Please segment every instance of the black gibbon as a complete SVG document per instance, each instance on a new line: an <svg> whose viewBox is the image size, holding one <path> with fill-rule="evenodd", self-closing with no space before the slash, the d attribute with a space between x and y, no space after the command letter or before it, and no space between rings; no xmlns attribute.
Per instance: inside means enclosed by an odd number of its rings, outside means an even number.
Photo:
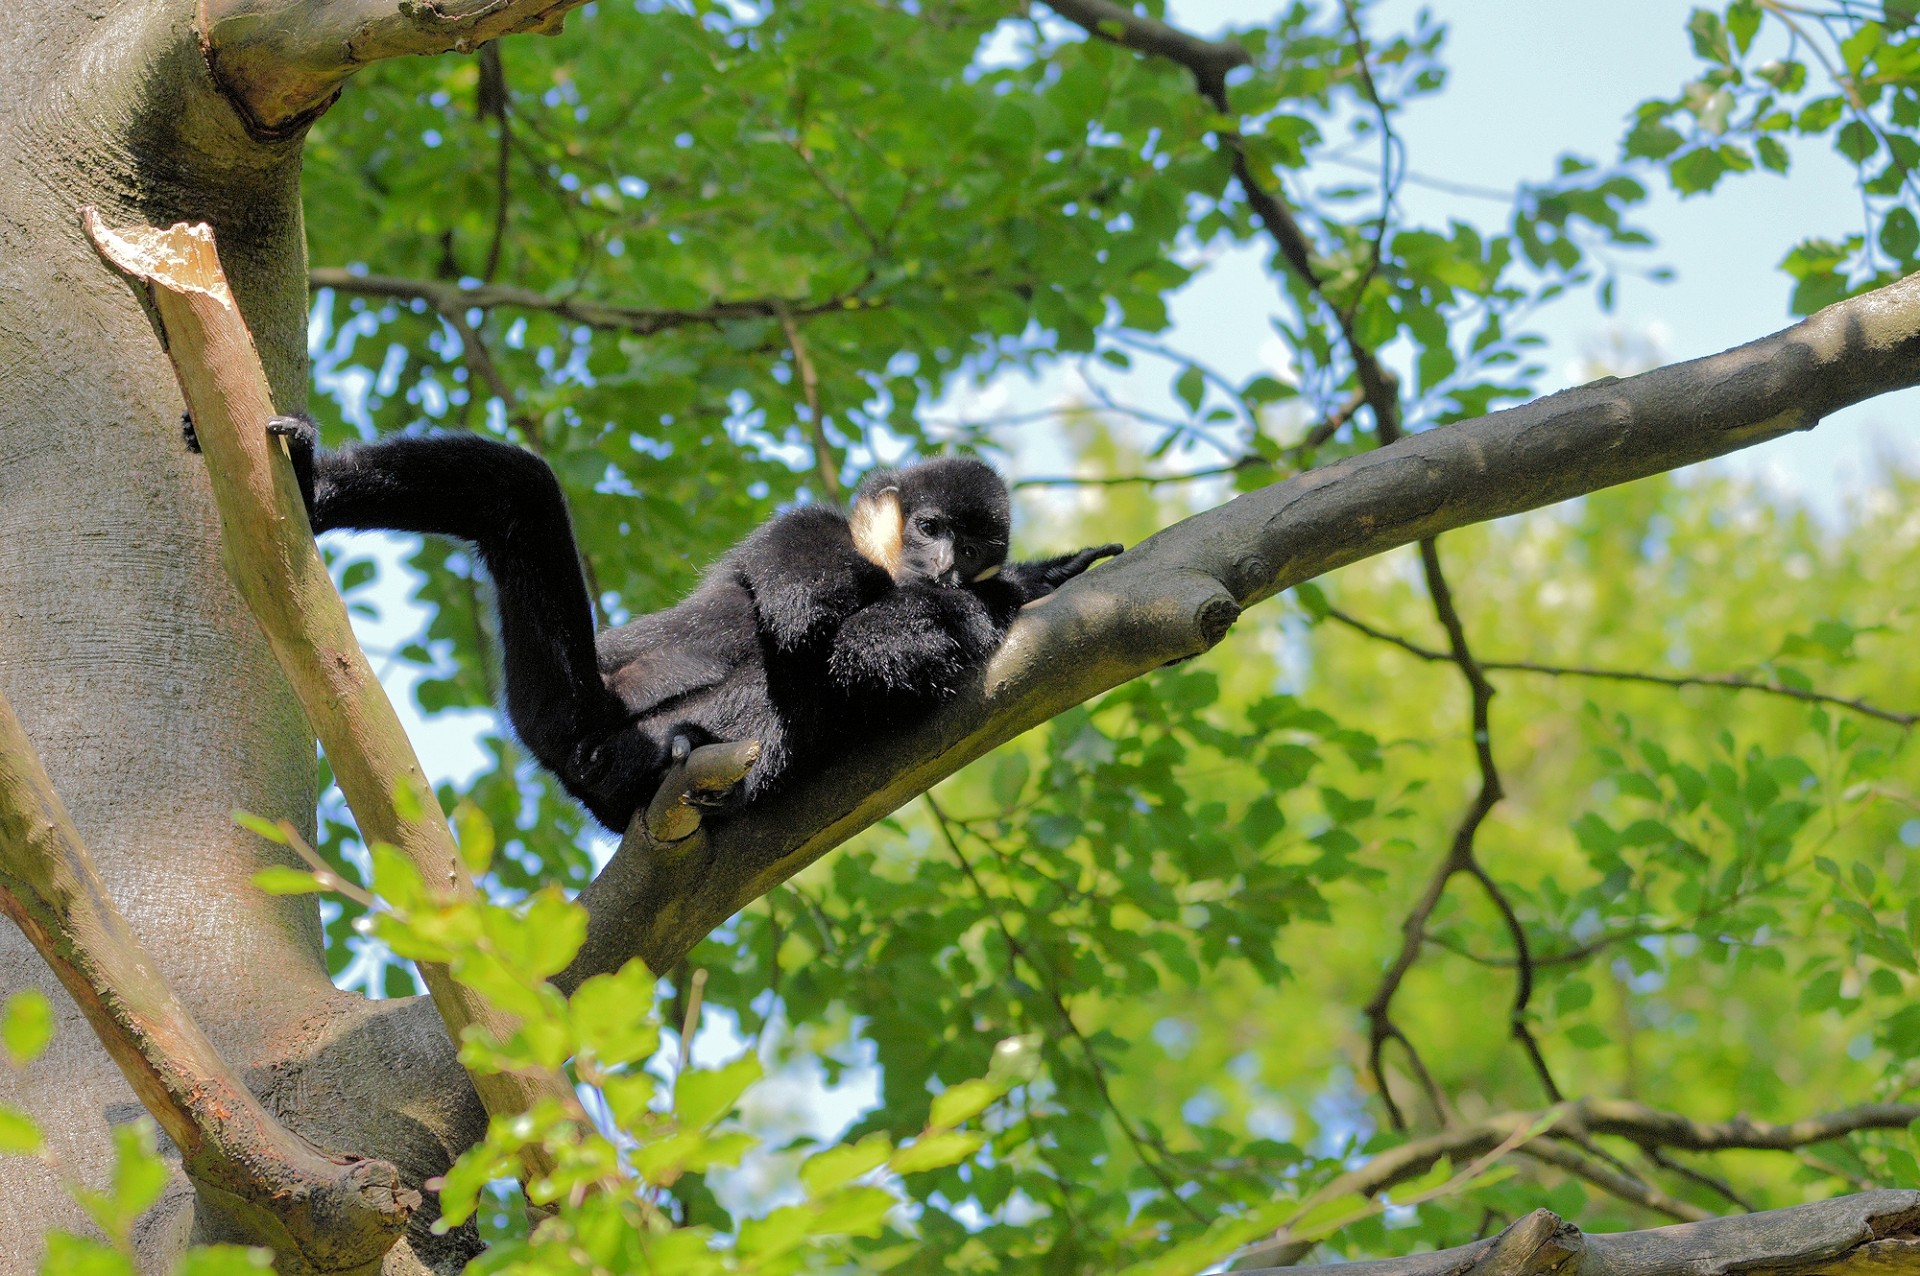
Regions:
<svg viewBox="0 0 1920 1276"><path fill-rule="evenodd" d="M707 743L759 741L759 755L744 779L724 792L691 795L712 810L733 809L846 752L875 733L908 724L957 692L998 646L1018 609L1122 549L1111 544L1032 562L1008 562L1009 494L998 473L977 459L940 458L871 474L860 487L850 513L812 504L776 515L727 553L685 601L597 635L561 488L544 460L518 447L470 435L397 436L332 452L319 450L310 420L277 416L267 429L286 438L314 530L373 529L445 535L472 543L495 584L503 655L506 714L524 745L598 821L618 833L654 794L676 757Z"/></svg>

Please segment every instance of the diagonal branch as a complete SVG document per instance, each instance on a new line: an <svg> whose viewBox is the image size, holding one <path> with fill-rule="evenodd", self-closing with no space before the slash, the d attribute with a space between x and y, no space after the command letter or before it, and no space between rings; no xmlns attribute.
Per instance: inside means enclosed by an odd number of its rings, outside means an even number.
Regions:
<svg viewBox="0 0 1920 1276"><path fill-rule="evenodd" d="M1525 1145L1532 1155L1554 1146L1546 1140L1578 1140L1591 1133L1618 1136L1648 1150L1666 1149L1696 1151L1759 1150L1787 1152L1866 1130L1901 1130L1920 1115L1920 1104L1865 1104L1782 1124L1754 1123L1743 1117L1724 1122L1708 1122L1628 1101L1600 1099L1561 1105L1557 1117ZM1442 1159L1458 1161L1483 1154L1540 1124L1542 1113L1511 1111L1454 1126L1448 1130L1383 1151L1329 1182L1320 1192L1329 1199L1352 1194L1371 1198L1423 1175ZM1289 1241L1265 1246L1245 1256L1245 1265L1291 1266L1312 1250L1313 1242ZM1561 1164L1559 1152L1548 1151L1537 1158Z"/></svg>
<svg viewBox="0 0 1920 1276"><path fill-rule="evenodd" d="M1129 6L1106 0L1063 0L1049 5L1060 15L1103 39L1146 54L1164 57L1193 69L1205 86L1223 85L1226 73L1236 67L1247 65L1252 61L1247 51L1237 43L1209 41L1192 35L1157 20L1139 15Z"/></svg>
<svg viewBox="0 0 1920 1276"><path fill-rule="evenodd" d="M1545 1210L1537 1210L1496 1237L1464 1246L1391 1259L1339 1263L1322 1267L1281 1267L1253 1269L1261 1272L1326 1273L1330 1276L1699 1276L1706 1273L1775 1272L1860 1276L1911 1271L1920 1263L1920 1192L1882 1190L1794 1207L1633 1232L1588 1235ZM1514 1247L1511 1240L1529 1232L1531 1243Z"/></svg>
<svg viewBox="0 0 1920 1276"><path fill-rule="evenodd" d="M0 912L12 919L52 968L142 1102L181 1153L184 1167L206 1202L283 1256L283 1270L348 1271L375 1264L394 1244L420 1200L386 1161L327 1155L281 1126L243 1086L149 960L97 875L89 854L10 704L0 697Z"/></svg>
<svg viewBox="0 0 1920 1276"><path fill-rule="evenodd" d="M668 969L716 924L959 767L1059 712L1172 661L1200 655L1220 639L1243 608L1335 568L1462 526L1514 514L1723 454L1814 425L1837 408L1920 382L1920 275L1837 304L1786 330L1726 352L1623 379L1610 378L1478 419L1425 432L1254 492L1177 524L1024 611L982 678L934 717L660 853L632 835L583 897L592 913L586 945L562 987L642 955L653 969Z"/></svg>
<svg viewBox="0 0 1920 1276"><path fill-rule="evenodd" d="M267 139L296 134L332 104L342 83L358 70L377 61L406 56L471 52L489 41L518 33L558 34L566 14L586 0L199 0L198 27L201 46L216 80L255 133Z"/></svg>
<svg viewBox="0 0 1920 1276"><path fill-rule="evenodd" d="M180 225L167 230L107 228L90 208L86 225L103 257L134 281L150 308L172 361L208 463L229 571L321 741L365 841L391 843L413 864L428 887L453 898L470 898L475 891L435 797L395 711L369 665L313 541L291 467L263 428L274 412L264 372L219 263L209 227ZM436 1008L457 1042L469 1025L483 1026L502 1042L514 1033L514 1021L453 980L444 966L421 962L420 970ZM572 1091L558 1074L488 1074L471 1078L490 1115L520 1113L544 1096L569 1104Z"/></svg>

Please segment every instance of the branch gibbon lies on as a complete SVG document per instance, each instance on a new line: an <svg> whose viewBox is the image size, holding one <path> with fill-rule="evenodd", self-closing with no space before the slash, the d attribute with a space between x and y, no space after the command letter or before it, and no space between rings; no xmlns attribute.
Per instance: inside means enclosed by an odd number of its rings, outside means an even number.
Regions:
<svg viewBox="0 0 1920 1276"><path fill-rule="evenodd" d="M287 438L313 530L373 529L444 535L472 543L495 584L503 655L506 714L524 745L598 821L618 833L653 796L677 754L710 743L759 741L759 756L739 785L691 798L718 810L732 809L892 728L914 721L954 694L997 648L1018 609L1122 549L1115 543L1030 562L1008 562L1009 494L997 472L978 460L946 457L873 473L860 486L850 513L815 504L779 513L731 549L679 605L594 635L592 611L561 489L545 461L518 447L471 435L397 436L332 452L317 449L315 426L305 417L275 417L267 429Z"/></svg>

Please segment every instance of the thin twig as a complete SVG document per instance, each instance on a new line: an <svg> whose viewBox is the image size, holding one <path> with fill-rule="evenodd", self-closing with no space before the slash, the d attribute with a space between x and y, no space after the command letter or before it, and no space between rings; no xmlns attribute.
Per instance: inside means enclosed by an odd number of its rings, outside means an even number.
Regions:
<svg viewBox="0 0 1920 1276"><path fill-rule="evenodd" d="M843 486L840 479L838 458L827 437L821 413L816 370L807 345L792 312L784 303L780 303L776 311L794 359L796 373L801 385L806 411L807 425L816 459L816 467L827 495L836 501L842 496Z"/></svg>
<svg viewBox="0 0 1920 1276"><path fill-rule="evenodd" d="M593 328L649 335L689 326L715 326L732 321L778 319L778 307L784 305L798 318L885 308L887 301L863 296L870 279L852 289L821 299L768 297L716 302L698 309L651 308L595 301L573 294L553 296L531 289L493 283L470 287L455 283L363 273L340 268L316 267L309 271L310 286L352 294L403 300L422 300L443 314L450 308L491 310L501 308L545 313Z"/></svg>
<svg viewBox="0 0 1920 1276"><path fill-rule="evenodd" d="M1885 709L1863 700L1726 674L1667 675L1620 669L1559 665L1528 661L1485 660L1479 665L1483 670L1522 672L1551 676L1640 683L1674 688L1703 687L1734 691L1751 691L1839 708L1907 728L1920 722L1920 714ZM1359 633L1394 646L1425 661L1444 661L1450 659L1447 655L1380 628L1340 610L1329 607L1326 615Z"/></svg>

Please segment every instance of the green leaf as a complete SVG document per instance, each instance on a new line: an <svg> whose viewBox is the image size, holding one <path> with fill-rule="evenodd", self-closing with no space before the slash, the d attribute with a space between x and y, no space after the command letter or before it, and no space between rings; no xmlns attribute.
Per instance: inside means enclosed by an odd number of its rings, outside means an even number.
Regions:
<svg viewBox="0 0 1920 1276"><path fill-rule="evenodd" d="M1879 145L1877 137L1869 126L1860 120L1851 120L1841 127L1835 139L1835 147L1843 155L1857 164L1862 163L1873 156Z"/></svg>
<svg viewBox="0 0 1920 1276"><path fill-rule="evenodd" d="M884 1165L892 1151L891 1142L883 1132L873 1132L852 1145L844 1144L829 1148L810 1157L800 1166L800 1179L812 1196L821 1197Z"/></svg>
<svg viewBox="0 0 1920 1276"><path fill-rule="evenodd" d="M1903 205L1892 208L1883 222L1878 236L1881 247L1891 256L1902 262L1911 261L1920 249L1920 221L1910 209Z"/></svg>
<svg viewBox="0 0 1920 1276"><path fill-rule="evenodd" d="M0 1018L0 1041L15 1067L23 1066L40 1056L52 1039L55 1031L55 1016L51 1000L37 989L28 988L8 998Z"/></svg>
<svg viewBox="0 0 1920 1276"><path fill-rule="evenodd" d="M291 845L286 832L278 823L244 811L236 809L231 813L234 822L270 842L281 845Z"/></svg>
<svg viewBox="0 0 1920 1276"><path fill-rule="evenodd" d="M463 802L454 807L453 822L459 854L469 873L476 877L484 875L490 869L496 846L494 827L479 806L471 802Z"/></svg>
<svg viewBox="0 0 1920 1276"><path fill-rule="evenodd" d="M42 1147L42 1137L37 1125L27 1114L7 1106L0 1105L0 1154L15 1155L38 1155Z"/></svg>
<svg viewBox="0 0 1920 1276"><path fill-rule="evenodd" d="M1564 1034L1569 1042L1577 1048L1590 1050L1603 1048L1611 1044L1613 1039L1605 1032L1592 1024L1575 1024L1566 1029Z"/></svg>
<svg viewBox="0 0 1920 1276"><path fill-rule="evenodd" d="M374 892L396 912L409 913L425 908L430 903L423 879L414 864L391 844L376 842L370 849L373 871L372 884Z"/></svg>
<svg viewBox="0 0 1920 1276"><path fill-rule="evenodd" d="M193 1248L174 1270L174 1276L253 1276L258 1273L272 1271L272 1252L266 1248L231 1245L218 1245Z"/></svg>
<svg viewBox="0 0 1920 1276"><path fill-rule="evenodd" d="M1727 30L1732 37L1738 52L1744 55L1750 49L1753 39L1761 24L1763 8L1754 0L1735 0L1728 7L1726 15Z"/></svg>
<svg viewBox="0 0 1920 1276"><path fill-rule="evenodd" d="M569 1002L569 1012L581 1049L590 1052L603 1067L645 1061L658 1050L660 1031L654 1012L655 978L638 958L629 961L618 973L591 977L578 987Z"/></svg>
<svg viewBox="0 0 1920 1276"><path fill-rule="evenodd" d="M1189 364L1177 376L1174 383L1174 389L1177 396L1190 412L1197 412L1204 398L1206 384L1204 375L1198 367Z"/></svg>
<svg viewBox="0 0 1920 1276"><path fill-rule="evenodd" d="M889 1167L896 1173L904 1175L955 1165L973 1155L984 1144L985 1136L976 1132L940 1132L925 1135L895 1152L889 1160Z"/></svg>
<svg viewBox="0 0 1920 1276"><path fill-rule="evenodd" d="M958 1126L982 1112L1005 1092L1004 1087L984 1079L974 1079L951 1086L933 1099L929 1124L935 1128L950 1128Z"/></svg>
<svg viewBox="0 0 1920 1276"><path fill-rule="evenodd" d="M1311 1206L1286 1224L1290 1238L1301 1241L1318 1240L1331 1235L1354 1222L1377 1211L1378 1207L1367 1197L1354 1192L1335 1196Z"/></svg>
<svg viewBox="0 0 1920 1276"><path fill-rule="evenodd" d="M677 1079L674 1088L673 1110L683 1126L690 1129L705 1127L727 1115L734 1107L745 1090L763 1076L763 1068L758 1056L750 1053L722 1068L708 1071L688 1070Z"/></svg>
<svg viewBox="0 0 1920 1276"><path fill-rule="evenodd" d="M109 1237L122 1238L128 1235L135 1221L158 1200L165 1188L168 1176L166 1166L157 1154L155 1127L149 1118L142 1118L113 1127L116 1160L108 1190L101 1192L82 1188L73 1190L75 1199Z"/></svg>
<svg viewBox="0 0 1920 1276"><path fill-rule="evenodd" d="M339 885L336 879L323 880L314 873L277 864L261 870L251 876L252 884L269 895L284 896L327 892Z"/></svg>
<svg viewBox="0 0 1920 1276"><path fill-rule="evenodd" d="M835 1194L820 1206L810 1229L811 1234L818 1237L839 1236L874 1236L881 1231L888 1215L897 1203L892 1195L878 1187L855 1187Z"/></svg>
<svg viewBox="0 0 1920 1276"><path fill-rule="evenodd" d="M53 1232L48 1235L40 1269L42 1276L135 1276L135 1269L131 1260L106 1245L60 1232Z"/></svg>

